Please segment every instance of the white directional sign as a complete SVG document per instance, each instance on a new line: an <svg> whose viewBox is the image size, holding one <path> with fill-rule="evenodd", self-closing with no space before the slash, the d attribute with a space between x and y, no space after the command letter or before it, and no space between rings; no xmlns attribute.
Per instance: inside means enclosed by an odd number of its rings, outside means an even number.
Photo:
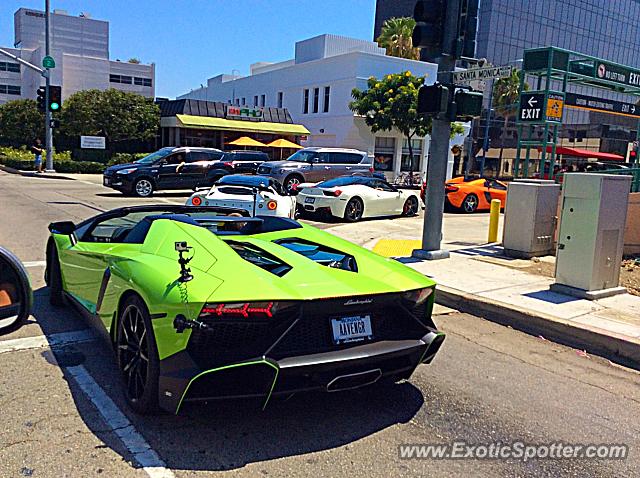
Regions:
<svg viewBox="0 0 640 478"><path fill-rule="evenodd" d="M86 149L105 149L106 144L105 143L105 137L95 136L81 136L81 148Z"/></svg>
<svg viewBox="0 0 640 478"><path fill-rule="evenodd" d="M454 83L467 83L472 81L493 79L509 77L512 72L512 66L500 66L498 67L489 67L470 69L462 71L453 72Z"/></svg>

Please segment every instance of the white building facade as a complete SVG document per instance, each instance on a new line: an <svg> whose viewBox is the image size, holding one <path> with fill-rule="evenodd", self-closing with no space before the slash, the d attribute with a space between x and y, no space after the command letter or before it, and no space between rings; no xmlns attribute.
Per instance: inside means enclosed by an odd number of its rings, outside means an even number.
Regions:
<svg viewBox="0 0 640 478"><path fill-rule="evenodd" d="M113 61L109 60L109 22L92 19L85 13L75 16L69 15L65 11L55 10L50 16L51 56L55 59L56 66L51 72L51 85L61 85L63 99L80 90L113 88L137 93L152 99L155 95L155 65ZM45 51L45 14L41 11L21 8L14 13L14 44L12 48L2 48L37 66L41 66ZM18 63L10 58L0 54L0 104L11 100L36 97L38 88L44 84L44 80L39 73Z"/></svg>
<svg viewBox="0 0 640 478"><path fill-rule="evenodd" d="M278 107L288 109L294 122L304 125L311 133L300 143L305 146L343 147L360 149L374 155L376 169L386 174L390 180L403 176L408 177L409 170L425 172L429 149L429 137L414 139L412 144L414 156L412 169L407 141L399 131L383 131L373 134L362 117L357 116L348 108L353 87L364 90L370 77L381 78L388 74L410 71L417 76L423 76L427 85L436 81L437 65L428 63L386 56L385 51L372 42L331 35L322 35L295 43L295 59L277 63L258 63L251 65L251 74L245 77L221 75L208 79L207 85L183 95L178 99L196 99L223 102L240 106L261 107ZM456 138L455 143L461 145L462 139Z"/></svg>

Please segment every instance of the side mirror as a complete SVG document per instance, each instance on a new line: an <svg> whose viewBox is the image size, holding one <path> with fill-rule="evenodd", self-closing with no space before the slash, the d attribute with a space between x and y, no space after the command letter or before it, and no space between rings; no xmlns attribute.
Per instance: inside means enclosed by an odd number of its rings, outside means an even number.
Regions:
<svg viewBox="0 0 640 478"><path fill-rule="evenodd" d="M49 225L49 231L53 233L61 234L66 235L73 235L76 229L76 225L70 221L61 221L59 222L54 222Z"/></svg>
<svg viewBox="0 0 640 478"><path fill-rule="evenodd" d="M0 334L7 333L17 329L24 324L30 315L32 303L32 290L29 278L23 266L16 256L7 250L0 247Z"/></svg>

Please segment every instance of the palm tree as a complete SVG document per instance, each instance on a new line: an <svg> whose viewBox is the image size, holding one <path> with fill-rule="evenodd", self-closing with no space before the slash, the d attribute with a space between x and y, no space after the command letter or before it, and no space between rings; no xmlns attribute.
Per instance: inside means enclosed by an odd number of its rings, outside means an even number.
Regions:
<svg viewBox="0 0 640 478"><path fill-rule="evenodd" d="M413 30L416 24L415 20L410 17L403 17L401 18L391 18L386 20L383 25L380 36L376 40L379 46L386 49L386 55L409 59L419 60L419 49L413 47L412 38Z"/></svg>
<svg viewBox="0 0 640 478"><path fill-rule="evenodd" d="M514 68L510 76L496 80L493 86L493 106L498 114L504 116L504 124L501 136L501 144L499 158L501 162L502 158L509 118L515 115L520 93L520 84L522 72ZM525 82L523 86L524 91L529 90L529 85Z"/></svg>

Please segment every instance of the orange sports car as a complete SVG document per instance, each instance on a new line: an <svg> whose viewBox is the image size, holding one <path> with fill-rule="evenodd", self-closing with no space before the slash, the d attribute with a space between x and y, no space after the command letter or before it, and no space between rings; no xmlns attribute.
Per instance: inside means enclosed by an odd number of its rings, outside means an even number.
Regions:
<svg viewBox="0 0 640 478"><path fill-rule="evenodd" d="M445 182L445 207L454 208L466 213L472 213L479 210L490 210L491 199L498 199L501 203L501 209L506 205L507 185L503 182L493 179L482 178L465 181L463 177L456 177ZM424 194L425 185L422 186L421 196L424 202L425 197Z"/></svg>

